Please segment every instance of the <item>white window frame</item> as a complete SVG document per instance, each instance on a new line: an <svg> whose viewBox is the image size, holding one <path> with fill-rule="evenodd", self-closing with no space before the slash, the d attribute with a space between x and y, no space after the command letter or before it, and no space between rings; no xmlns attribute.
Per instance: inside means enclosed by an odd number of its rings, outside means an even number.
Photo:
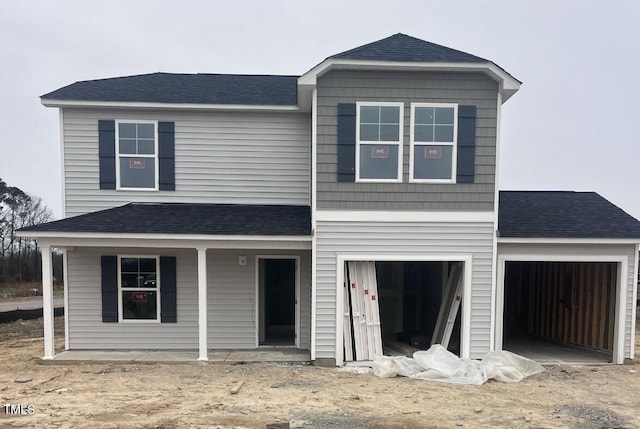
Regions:
<svg viewBox="0 0 640 429"><path fill-rule="evenodd" d="M403 155L404 127L404 102L356 102L356 154L355 161L356 182L371 183L401 183L403 180ZM397 141L360 141L360 106L391 107L399 107L399 133ZM398 145L398 175L396 179L360 178L360 143L370 145Z"/></svg>
<svg viewBox="0 0 640 429"><path fill-rule="evenodd" d="M410 126L410 143L409 166L409 183L438 183L455 184L457 175L457 149L458 127L458 103L411 103ZM453 142L415 142L414 138L415 120L415 107L454 108L453 138ZM420 146L452 146L452 158L451 179L419 179L414 177L415 145Z"/></svg>
<svg viewBox="0 0 640 429"><path fill-rule="evenodd" d="M158 140L158 120L130 120L120 119L115 121L115 128L116 180L116 190L121 191L159 191L159 158L158 151L159 147ZM119 127L120 123L131 124L154 124L154 154L138 154L134 156L130 154L120 154ZM133 158L131 157L142 158L151 158L155 160L154 164L155 168L155 183L153 188L149 188L139 187L141 188L125 187L121 187L120 162L120 157Z"/></svg>
<svg viewBox="0 0 640 429"><path fill-rule="evenodd" d="M122 255L117 255L118 296L118 318L119 323L131 323L135 324L144 323L160 323L161 319L161 309L160 288L161 284L160 273L160 255L136 255L124 254ZM132 288L122 287L121 266L121 260L124 258L147 259L156 259L156 288ZM156 305L157 315L156 319L125 319L123 312L123 298L122 296L124 291L149 291L156 292Z"/></svg>

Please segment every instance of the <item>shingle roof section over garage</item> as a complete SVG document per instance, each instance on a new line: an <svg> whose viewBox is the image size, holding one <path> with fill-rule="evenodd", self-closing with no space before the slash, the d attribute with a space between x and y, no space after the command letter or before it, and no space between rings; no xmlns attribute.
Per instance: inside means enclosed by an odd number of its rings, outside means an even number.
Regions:
<svg viewBox="0 0 640 429"><path fill-rule="evenodd" d="M215 74L187 74L154 73L148 74L77 82L42 96L42 100L121 102L170 103L202 104L261 105L292 106L297 105L297 76Z"/></svg>
<svg viewBox="0 0 640 429"><path fill-rule="evenodd" d="M411 62L432 62L436 61L449 62L488 62L488 60L460 51L436 44L400 33L332 56L329 58L344 59L369 60Z"/></svg>
<svg viewBox="0 0 640 429"><path fill-rule="evenodd" d="M165 203L161 204L143 203L131 203L126 205L20 229L25 232L70 232L103 233L158 234L248 235L269 235L305 236L311 234L310 208L306 206L260 205L191 204Z"/></svg>
<svg viewBox="0 0 640 429"><path fill-rule="evenodd" d="M501 191L499 205L499 237L522 238L602 238L631 239L640 238L640 222L595 192L551 191Z"/></svg>

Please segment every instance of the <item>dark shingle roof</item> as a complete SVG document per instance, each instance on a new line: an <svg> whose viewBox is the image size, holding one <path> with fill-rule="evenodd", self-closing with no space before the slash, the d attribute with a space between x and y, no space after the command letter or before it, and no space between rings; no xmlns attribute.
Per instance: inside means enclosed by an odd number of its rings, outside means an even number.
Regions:
<svg viewBox="0 0 640 429"><path fill-rule="evenodd" d="M330 58L346 59L369 60L413 62L431 62L435 61L454 62L488 62L487 60L467 53L429 42L400 33L332 56Z"/></svg>
<svg viewBox="0 0 640 429"><path fill-rule="evenodd" d="M499 205L499 237L538 238L640 238L640 222L595 192L549 191L501 191Z"/></svg>
<svg viewBox="0 0 640 429"><path fill-rule="evenodd" d="M279 105L297 105L297 76L211 74L187 74L153 73L148 74L77 82L42 96L42 100L69 100L119 102L136 102L214 104Z"/></svg>
<svg viewBox="0 0 640 429"><path fill-rule="evenodd" d="M255 235L287 235L302 236L311 234L310 208L306 206L260 205L191 204L165 203L161 204L141 203L131 203L126 205L24 228L20 231L43 232L79 232L102 233L165 234Z"/></svg>

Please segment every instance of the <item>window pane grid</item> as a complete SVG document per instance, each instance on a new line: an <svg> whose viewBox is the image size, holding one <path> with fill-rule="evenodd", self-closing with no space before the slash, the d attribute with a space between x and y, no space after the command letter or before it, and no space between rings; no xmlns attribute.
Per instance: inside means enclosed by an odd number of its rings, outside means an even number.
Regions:
<svg viewBox="0 0 640 429"><path fill-rule="evenodd" d="M400 121L400 109L396 106L360 106L360 141L372 142L381 141L399 143L400 129L399 125Z"/></svg>
<svg viewBox="0 0 640 429"><path fill-rule="evenodd" d="M416 107L414 114L414 141L419 142L432 142L453 144L454 140L454 108L450 107Z"/></svg>
<svg viewBox="0 0 640 429"><path fill-rule="evenodd" d="M155 124L133 123L119 123L119 138L120 154L155 156Z"/></svg>

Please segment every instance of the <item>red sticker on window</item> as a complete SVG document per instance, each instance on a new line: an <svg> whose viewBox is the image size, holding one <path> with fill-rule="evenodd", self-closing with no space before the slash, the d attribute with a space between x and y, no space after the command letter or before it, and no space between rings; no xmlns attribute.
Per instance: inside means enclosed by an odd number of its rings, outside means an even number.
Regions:
<svg viewBox="0 0 640 429"><path fill-rule="evenodd" d="M130 168L133 169L144 169L145 167L145 162L144 158L131 158L130 161Z"/></svg>
<svg viewBox="0 0 640 429"><path fill-rule="evenodd" d="M148 296L147 292L133 292L132 295L132 302L142 303L146 303L148 298Z"/></svg>
<svg viewBox="0 0 640 429"><path fill-rule="evenodd" d="M442 158L442 148L437 146L425 146L424 151L424 158L427 158L438 159Z"/></svg>
<svg viewBox="0 0 640 429"><path fill-rule="evenodd" d="M372 150L371 157L374 158L388 158L389 156L389 146L372 146Z"/></svg>

